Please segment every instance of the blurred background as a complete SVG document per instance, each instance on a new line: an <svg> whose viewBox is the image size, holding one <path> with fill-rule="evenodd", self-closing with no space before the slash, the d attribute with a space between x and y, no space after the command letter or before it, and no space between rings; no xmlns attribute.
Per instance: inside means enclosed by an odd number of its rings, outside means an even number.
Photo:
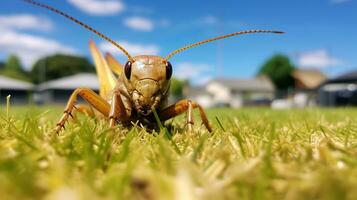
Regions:
<svg viewBox="0 0 357 200"><path fill-rule="evenodd" d="M265 34L245 35L211 43L185 51L175 56L170 60L174 68L174 79L172 83L172 101L184 98L194 99L206 107L270 106L274 108L280 108L324 106L357 106L357 39L356 14L357 0L340 0L260 1L256 0L246 1L220 0L193 1L188 0L172 1L156 0L152 1L96 0L37 0L64 11L94 27L122 45L133 55L145 54L165 56L174 50L188 44L224 34L250 29L268 29L286 31L285 35L273 35ZM5 104L5 97L11 93L11 102L17 104L64 104L73 90L79 87L88 87L98 92L99 87L88 45L88 40L93 38L103 53L108 52L114 55L122 64L126 62L125 56L110 44L60 16L43 9L35 7L18 0L1 0L0 8L0 102Z"/></svg>

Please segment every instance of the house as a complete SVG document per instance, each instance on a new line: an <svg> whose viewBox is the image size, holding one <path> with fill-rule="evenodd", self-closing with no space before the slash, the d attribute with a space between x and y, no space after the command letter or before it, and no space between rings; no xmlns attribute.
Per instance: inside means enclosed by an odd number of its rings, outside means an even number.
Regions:
<svg viewBox="0 0 357 200"><path fill-rule="evenodd" d="M295 107L301 107L299 108L316 105L316 99L318 91L318 87L324 82L328 79L327 78L321 71L314 69L296 69L292 74L293 77L295 81L293 98L292 99L292 105Z"/></svg>
<svg viewBox="0 0 357 200"><path fill-rule="evenodd" d="M247 79L238 79L218 78L210 81L204 86L196 87L192 87L188 89L188 98L193 100L205 107L220 106L227 106L236 108L244 106L257 105L269 105L274 97L275 93L275 88L270 79L265 76L260 76L255 78Z"/></svg>
<svg viewBox="0 0 357 200"><path fill-rule="evenodd" d="M337 106L357 106L357 70L356 70L336 77L328 80L321 84L318 91L318 101L319 105L324 106L332 107Z"/></svg>
<svg viewBox="0 0 357 200"><path fill-rule="evenodd" d="M31 83L26 82L11 78L6 76L0 75L0 103L5 103L6 101L5 100L6 96L11 95L11 103L28 103L30 99L30 94L31 94L34 87Z"/></svg>
<svg viewBox="0 0 357 200"><path fill-rule="evenodd" d="M184 96L185 96L189 99L198 102L201 106L206 107L210 107L214 106L214 102L213 101L214 95L207 91L205 87L203 86L194 86L196 87L189 86L187 89L187 91L184 91Z"/></svg>
<svg viewBox="0 0 357 200"><path fill-rule="evenodd" d="M295 70L294 70L292 75L295 81L295 88L298 90L302 90L309 91L316 90L321 84L322 83L327 80L327 76L320 71L315 69L297 69Z"/></svg>
<svg viewBox="0 0 357 200"><path fill-rule="evenodd" d="M82 87L89 88L96 92L100 91L99 90L99 83L97 75L93 73L81 73L70 76L64 77L59 79L48 81L38 85L36 94L34 97L35 101L39 104L48 103L60 103L62 104L67 102L69 97L75 89Z"/></svg>

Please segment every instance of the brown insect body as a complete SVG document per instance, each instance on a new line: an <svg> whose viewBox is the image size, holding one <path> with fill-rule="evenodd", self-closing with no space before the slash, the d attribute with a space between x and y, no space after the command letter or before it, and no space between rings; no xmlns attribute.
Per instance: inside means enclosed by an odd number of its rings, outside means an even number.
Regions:
<svg viewBox="0 0 357 200"><path fill-rule="evenodd" d="M57 125L56 132L58 133L72 114L75 107L79 111L91 113L91 109L87 106L75 106L78 95L85 100L94 108L110 120L110 125L115 126L118 122L126 125L138 121L151 127L156 124L153 114L153 110L157 111L159 118L162 122L181 114L187 112L187 129L192 132L193 118L192 110L198 107L201 120L210 133L212 130L205 113L202 107L196 103L189 100L182 100L172 105L167 107L167 102L169 94L170 82L173 70L171 64L168 60L176 54L193 47L214 41L243 34L260 33L274 33L279 34L284 32L267 30L250 30L237 32L202 41L182 47L174 51L164 58L158 56L148 55L132 56L121 46L109 38L88 25L53 7L31 0L22 0L28 3L50 10L67 18L90 31L98 35L111 43L124 53L129 59L123 68L109 53L105 59L91 40L90 45L90 49L95 62L100 85L100 96L88 88L79 88L74 91L69 100L62 116ZM113 72L119 76L119 80L114 76Z"/></svg>

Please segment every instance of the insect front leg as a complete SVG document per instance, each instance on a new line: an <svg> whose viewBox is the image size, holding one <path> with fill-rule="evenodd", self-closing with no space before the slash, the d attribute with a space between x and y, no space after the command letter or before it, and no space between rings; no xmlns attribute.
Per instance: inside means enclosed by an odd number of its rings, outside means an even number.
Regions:
<svg viewBox="0 0 357 200"><path fill-rule="evenodd" d="M125 107L119 91L115 91L112 97L111 106L109 114L110 124L111 127L114 127L119 120L122 121L127 121L129 117L129 115Z"/></svg>
<svg viewBox="0 0 357 200"><path fill-rule="evenodd" d="M75 103L76 105L78 95L80 96L88 103L105 116L109 116L110 107L109 103L104 99L90 89L86 88L77 88L72 94L69 99L62 116L57 124L56 129L57 130L55 130L57 134L61 131L69 117L72 116L73 109L75 108Z"/></svg>
<svg viewBox="0 0 357 200"><path fill-rule="evenodd" d="M187 121L188 125L188 129L192 129L193 119L192 110L196 108L198 108L202 122L205 126L209 132L212 132L212 129L210 125L207 117L203 109L200 105L195 102L191 102L190 100L182 100L168 107L161 111L159 115L161 120L164 121L177 116L185 112L188 112Z"/></svg>
<svg viewBox="0 0 357 200"><path fill-rule="evenodd" d="M187 105L188 103L187 114L187 122L186 122L187 124L189 133L192 133L193 125L194 125L193 112L193 108L192 101L190 100L188 100Z"/></svg>

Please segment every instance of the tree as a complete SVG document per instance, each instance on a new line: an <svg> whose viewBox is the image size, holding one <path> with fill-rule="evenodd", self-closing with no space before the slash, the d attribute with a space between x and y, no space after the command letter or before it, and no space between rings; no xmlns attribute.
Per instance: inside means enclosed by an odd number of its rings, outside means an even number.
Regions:
<svg viewBox="0 0 357 200"><path fill-rule="evenodd" d="M89 62L87 58L69 55L58 54L51 56L45 57L37 61L34 65L31 71L31 75L34 82L38 83L59 78L66 76L73 75L78 73L89 72L95 72L94 66Z"/></svg>
<svg viewBox="0 0 357 200"><path fill-rule="evenodd" d="M31 78L25 73L20 72L12 70L2 70L0 73L2 75L13 78L14 79L16 79L24 81L31 82Z"/></svg>
<svg viewBox="0 0 357 200"><path fill-rule="evenodd" d="M19 72L24 72L20 59L15 55L10 55L7 60L4 67L4 70L7 70Z"/></svg>
<svg viewBox="0 0 357 200"><path fill-rule="evenodd" d="M181 98L183 95L183 90L185 83L186 82L175 78L173 78L172 77L171 82L170 88L172 96L176 98Z"/></svg>
<svg viewBox="0 0 357 200"><path fill-rule="evenodd" d="M1 62L0 63L0 70L3 70L5 66L5 63Z"/></svg>
<svg viewBox="0 0 357 200"><path fill-rule="evenodd" d="M0 66L0 74L13 78L26 81L31 81L27 73L22 67L22 65L20 59L15 55L10 55L7 60L6 63L3 64L3 67Z"/></svg>
<svg viewBox="0 0 357 200"><path fill-rule="evenodd" d="M292 76L292 73L294 69L294 67L287 56L281 54L277 54L265 62L265 63L261 68L259 72L260 76L261 75L263 74L268 76L272 81L278 90L285 90L294 85L294 80Z"/></svg>

